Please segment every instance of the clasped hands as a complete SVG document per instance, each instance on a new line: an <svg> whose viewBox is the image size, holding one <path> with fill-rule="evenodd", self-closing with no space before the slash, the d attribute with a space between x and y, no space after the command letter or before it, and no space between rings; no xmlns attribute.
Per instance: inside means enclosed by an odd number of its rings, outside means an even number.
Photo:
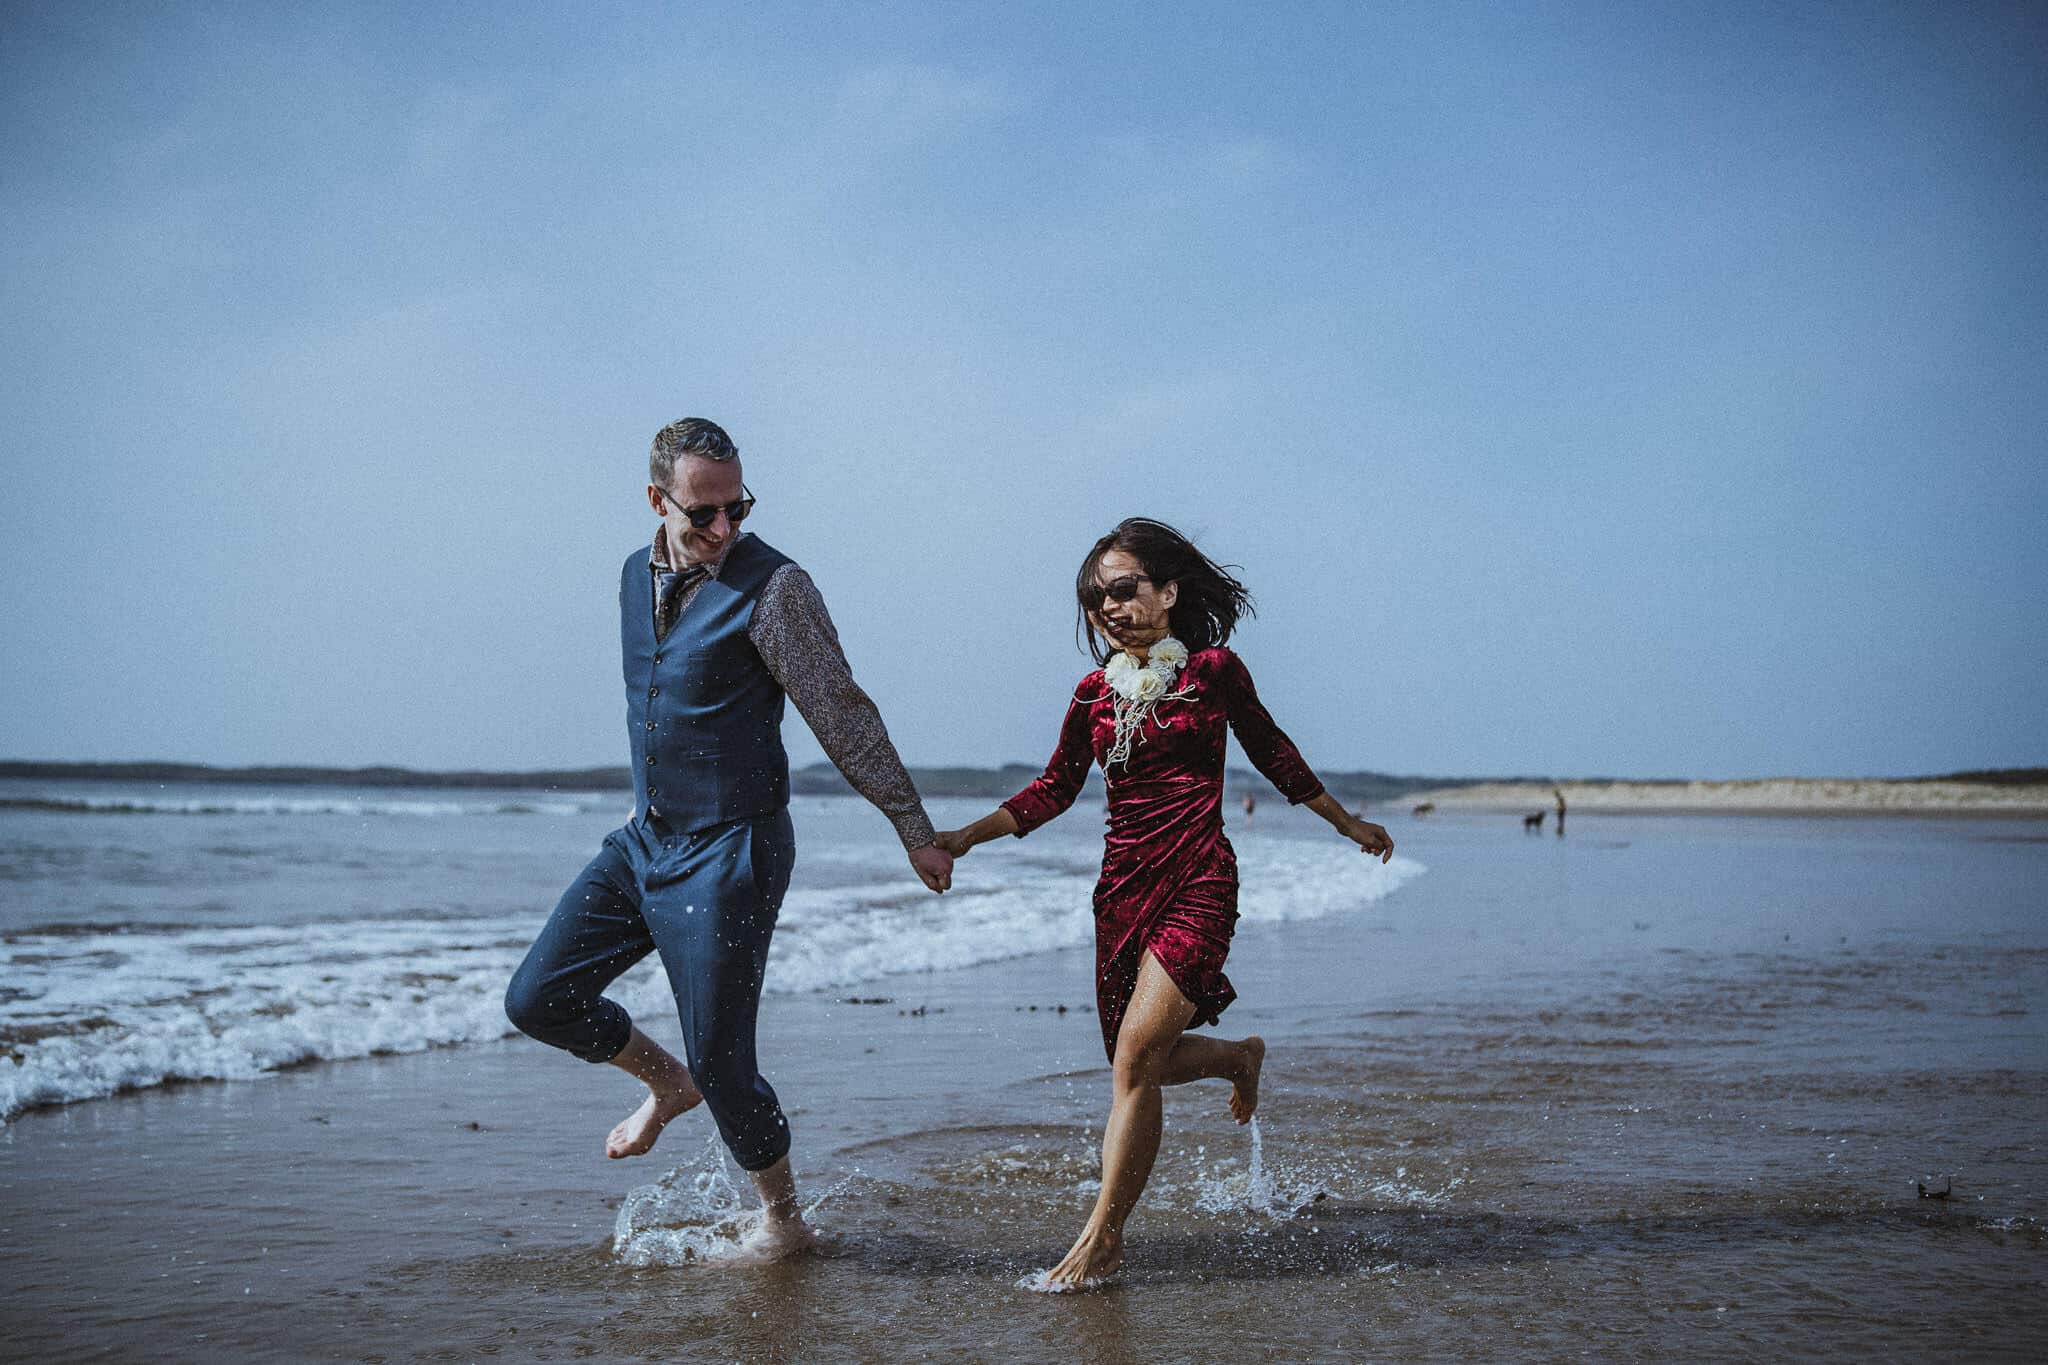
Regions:
<svg viewBox="0 0 2048 1365"><path fill-rule="evenodd" d="M910 854L910 861L926 885L935 892L942 892L950 888L952 867L955 859L964 855L982 839L974 836L981 825L993 823L998 826L997 832L1011 832L1017 826L1000 806L995 814L976 824L956 830L938 831L933 843Z"/></svg>
<svg viewBox="0 0 2048 1365"><path fill-rule="evenodd" d="M934 893L943 893L950 888L954 855L937 842L911 851L908 855L909 861L921 881Z"/></svg>

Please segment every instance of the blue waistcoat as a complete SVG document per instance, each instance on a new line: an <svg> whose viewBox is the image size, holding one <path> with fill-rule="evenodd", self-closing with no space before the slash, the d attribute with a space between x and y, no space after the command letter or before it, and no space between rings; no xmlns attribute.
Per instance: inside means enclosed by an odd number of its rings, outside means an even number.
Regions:
<svg viewBox="0 0 2048 1365"><path fill-rule="evenodd" d="M637 813L680 833L778 811L789 802L789 766L780 733L785 695L746 636L759 594L775 571L792 561L751 534L741 535L716 576L700 585L667 635L656 641L650 547L642 547L624 562L620 591L622 656Z"/></svg>

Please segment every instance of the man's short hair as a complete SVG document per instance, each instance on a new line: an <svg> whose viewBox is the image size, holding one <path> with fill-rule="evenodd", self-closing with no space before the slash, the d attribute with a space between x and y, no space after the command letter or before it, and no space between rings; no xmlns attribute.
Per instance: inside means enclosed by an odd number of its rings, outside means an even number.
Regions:
<svg viewBox="0 0 2048 1365"><path fill-rule="evenodd" d="M687 456L721 462L734 461L738 456L737 449L726 432L714 422L699 418L687 418L672 423L660 430L654 439L650 454L650 477L655 486L665 490L669 488L677 459Z"/></svg>

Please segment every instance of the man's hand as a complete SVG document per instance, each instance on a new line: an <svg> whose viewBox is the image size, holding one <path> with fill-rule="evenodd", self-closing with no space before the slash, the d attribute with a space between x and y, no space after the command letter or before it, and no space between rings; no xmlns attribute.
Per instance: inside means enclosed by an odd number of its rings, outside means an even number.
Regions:
<svg viewBox="0 0 2048 1365"><path fill-rule="evenodd" d="M960 830L940 831L936 833L934 846L955 858L963 856L973 847L965 829Z"/></svg>
<svg viewBox="0 0 2048 1365"><path fill-rule="evenodd" d="M909 861L923 883L933 892L942 893L950 888L952 868L954 859L952 854L934 844L922 847L909 853Z"/></svg>

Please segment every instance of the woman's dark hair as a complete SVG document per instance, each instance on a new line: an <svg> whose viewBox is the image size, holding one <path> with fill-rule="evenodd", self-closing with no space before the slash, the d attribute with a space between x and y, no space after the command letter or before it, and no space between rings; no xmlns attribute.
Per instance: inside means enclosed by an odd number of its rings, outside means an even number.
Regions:
<svg viewBox="0 0 2048 1365"><path fill-rule="evenodd" d="M1077 630L1082 646L1100 664L1107 663L1111 650L1088 624L1089 609L1094 605L1097 571L1103 555L1114 548L1135 557L1156 589L1177 583L1178 595L1167 619L1172 634L1192 652L1225 644L1240 618L1255 615L1253 600L1243 584L1202 553L1190 540L1168 525L1150 518L1127 518L1094 544L1081 564L1076 581L1078 607Z"/></svg>

